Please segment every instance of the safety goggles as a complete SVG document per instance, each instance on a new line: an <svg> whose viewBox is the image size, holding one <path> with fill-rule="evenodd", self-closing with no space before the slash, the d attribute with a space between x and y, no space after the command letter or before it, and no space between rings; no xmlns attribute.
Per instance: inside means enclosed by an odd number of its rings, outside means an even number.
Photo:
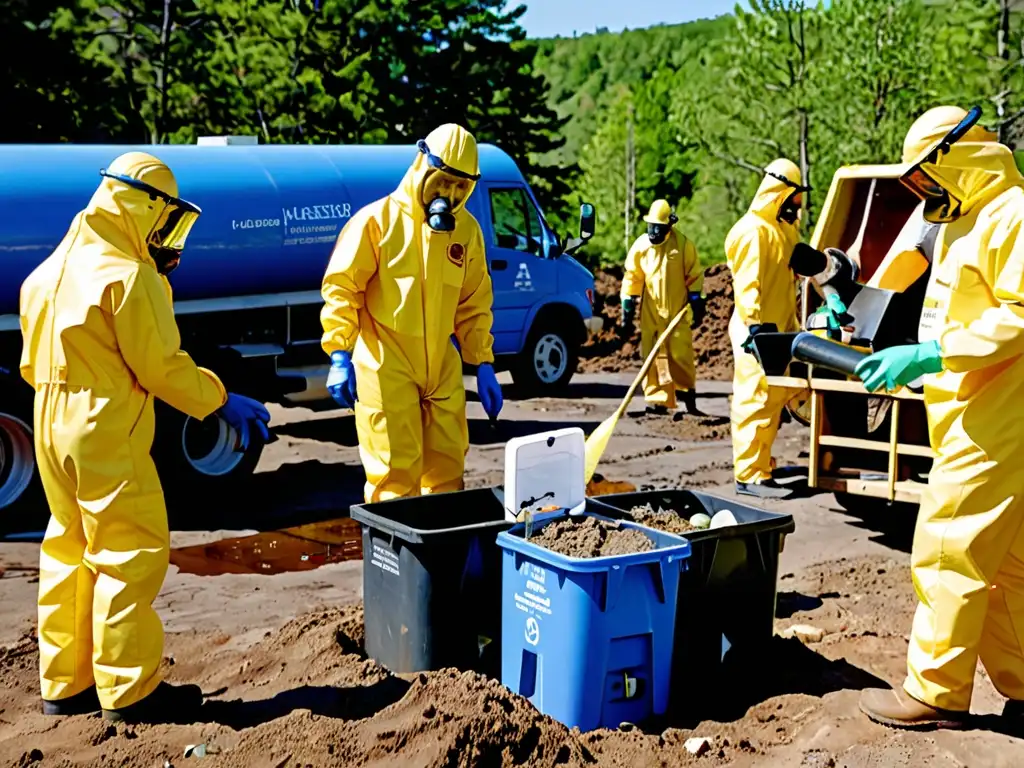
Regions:
<svg viewBox="0 0 1024 768"><path fill-rule="evenodd" d="M947 195L947 190L921 167L926 164L935 164L942 155L946 154L955 143L963 138L967 133L979 120L982 114L981 107L975 106L968 113L961 122L945 135L926 156L908 170L900 179L901 183L923 200L943 198Z"/></svg>
<svg viewBox="0 0 1024 768"><path fill-rule="evenodd" d="M183 251L187 237L201 213L201 209L190 202L171 196L148 184L125 175L108 173L105 169L101 169L100 175L117 181L149 195L152 200L162 200L165 204L147 240L147 244L159 248L179 252Z"/></svg>
<svg viewBox="0 0 1024 768"><path fill-rule="evenodd" d="M765 171L765 174L777 180L782 182L794 190L794 194L802 192L809 192L812 188L809 186L801 185L794 182L783 175L770 171Z"/></svg>
<svg viewBox="0 0 1024 768"><path fill-rule="evenodd" d="M429 165L433 168L444 172L456 177L474 181L480 180L480 174L470 174L448 165L444 161L441 157L431 153L428 146L424 140L419 140L416 145L418 150L426 156Z"/></svg>

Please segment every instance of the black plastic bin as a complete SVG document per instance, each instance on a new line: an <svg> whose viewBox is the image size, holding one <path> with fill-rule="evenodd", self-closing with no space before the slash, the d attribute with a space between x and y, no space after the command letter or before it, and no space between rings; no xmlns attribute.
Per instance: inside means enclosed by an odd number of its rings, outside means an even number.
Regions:
<svg viewBox="0 0 1024 768"><path fill-rule="evenodd" d="M635 507L648 504L656 511L660 508L673 510L687 519L700 511L712 516L722 509L731 510L739 523L735 526L682 533L692 543L688 569L681 573L673 657L673 691L680 691L691 700L696 677L713 686L724 662L732 657L754 656L768 648L774 630L779 555L786 535L796 530L792 515L769 512L731 500L686 490L664 490L598 496L591 500L609 507L608 517L621 517Z"/></svg>
<svg viewBox="0 0 1024 768"><path fill-rule="evenodd" d="M362 524L365 628L365 649L369 656L397 674L454 667L473 670L496 677L500 675L501 599L501 551L494 542L498 533L513 526L505 518L502 490L481 489L398 499L351 506L351 517Z"/></svg>

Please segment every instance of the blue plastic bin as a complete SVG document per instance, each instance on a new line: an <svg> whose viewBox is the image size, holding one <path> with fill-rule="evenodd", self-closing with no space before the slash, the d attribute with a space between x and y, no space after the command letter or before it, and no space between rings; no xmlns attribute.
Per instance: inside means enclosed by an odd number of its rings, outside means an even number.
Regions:
<svg viewBox="0 0 1024 768"><path fill-rule="evenodd" d="M638 722L666 711L668 706L679 576L686 567L691 548L685 538L622 521L621 526L640 530L654 542L656 548L647 552L598 558L570 558L525 541L523 524L498 534L497 541L502 550L502 683L511 690L529 699L541 712L584 731ZM567 516L565 512L537 517L535 531ZM610 521L607 517L586 512L587 516Z"/></svg>

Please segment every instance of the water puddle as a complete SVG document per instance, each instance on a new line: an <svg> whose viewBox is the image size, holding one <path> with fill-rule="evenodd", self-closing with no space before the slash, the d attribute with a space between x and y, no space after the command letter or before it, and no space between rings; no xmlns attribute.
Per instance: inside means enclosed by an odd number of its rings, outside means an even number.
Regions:
<svg viewBox="0 0 1024 768"><path fill-rule="evenodd" d="M184 573L199 575L247 574L272 575L287 572L310 571L327 564L362 559L361 524L348 518L304 525L171 550L170 561Z"/></svg>

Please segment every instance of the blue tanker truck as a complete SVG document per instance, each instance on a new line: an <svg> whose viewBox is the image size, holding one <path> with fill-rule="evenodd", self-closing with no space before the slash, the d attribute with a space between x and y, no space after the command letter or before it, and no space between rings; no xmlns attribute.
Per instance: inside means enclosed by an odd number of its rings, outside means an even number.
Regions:
<svg viewBox="0 0 1024 768"><path fill-rule="evenodd" d="M31 498L37 483L32 438L32 389L20 379L19 287L26 276L57 247L75 214L85 206L100 180L99 171L120 154L135 148L150 152L168 164L177 176L181 195L204 210L190 237L181 265L171 276L183 346L199 363L220 373L229 389L272 403L313 407L330 402L325 383L328 361L320 346L321 281L338 233L356 210L395 189L417 153L412 146L260 146L247 137L209 137L193 145L127 146L95 145L0 145L0 510ZM548 225L532 191L513 159L496 146L480 145L481 179L467 205L482 227L494 293L494 338L498 367L510 369L517 385L537 395L563 387L575 373L579 346L601 319L592 316L594 276L570 255L593 235L593 207L581 206L580 236L564 243ZM264 448L258 440L244 453L236 452L234 431L216 416L199 423L166 407L159 408L155 452L163 475L174 474L180 487L234 483L252 473Z"/></svg>

